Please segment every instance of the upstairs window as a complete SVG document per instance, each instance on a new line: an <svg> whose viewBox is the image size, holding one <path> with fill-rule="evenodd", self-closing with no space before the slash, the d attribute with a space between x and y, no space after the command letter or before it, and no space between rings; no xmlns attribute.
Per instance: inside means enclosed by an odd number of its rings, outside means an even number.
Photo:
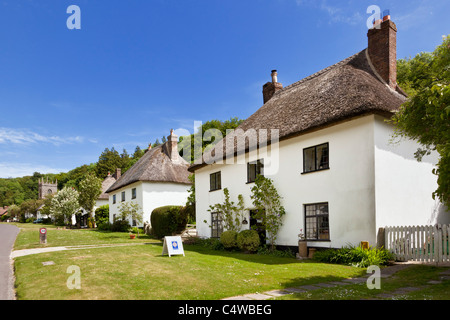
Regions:
<svg viewBox="0 0 450 320"><path fill-rule="evenodd" d="M307 173L312 172L329 169L329 144L325 143L320 145L304 149L303 152L303 173Z"/></svg>
<svg viewBox="0 0 450 320"><path fill-rule="evenodd" d="M132 199L136 199L136 188L133 188L132 191Z"/></svg>
<svg viewBox="0 0 450 320"><path fill-rule="evenodd" d="M114 193L113 198L113 204L116 204L116 196Z"/></svg>
<svg viewBox="0 0 450 320"><path fill-rule="evenodd" d="M250 183L255 182L258 175L264 175L264 168L263 159L261 159L256 161L250 162L247 165L247 183Z"/></svg>
<svg viewBox="0 0 450 320"><path fill-rule="evenodd" d="M121 201L124 202L125 200L125 192L124 190L121 194Z"/></svg>
<svg viewBox="0 0 450 320"><path fill-rule="evenodd" d="M220 171L212 174L210 174L210 191L213 191L221 189L221 173Z"/></svg>

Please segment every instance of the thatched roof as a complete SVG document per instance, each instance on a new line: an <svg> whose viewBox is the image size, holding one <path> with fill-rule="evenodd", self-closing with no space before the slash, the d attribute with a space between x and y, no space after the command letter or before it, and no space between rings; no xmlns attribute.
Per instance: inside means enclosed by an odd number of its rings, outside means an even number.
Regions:
<svg viewBox="0 0 450 320"><path fill-rule="evenodd" d="M331 125L352 118L368 114L377 114L389 117L406 101L406 94L399 88L394 91L381 79L373 69L365 49L364 50L336 64L307 77L276 92L270 100L240 125L237 129L241 129L246 133L250 129L260 130L265 128L269 133L268 138L270 142L270 129L278 129L280 141ZM242 136L242 131L236 130L216 145L212 152L203 155L203 159L190 167L189 171L193 172L207 163L211 163L222 159L232 151L235 155L237 151L237 141L233 138ZM226 140L233 141L233 146L226 147ZM255 148L246 141L246 150Z"/></svg>
<svg viewBox="0 0 450 320"><path fill-rule="evenodd" d="M177 157L177 159L173 160L168 156L166 142L165 144L149 150L129 169L105 192L110 193L128 185L139 181L150 182L162 182L182 184L192 184L188 178L190 174L188 170L189 164L181 157Z"/></svg>
<svg viewBox="0 0 450 320"><path fill-rule="evenodd" d="M108 174L108 175L104 180L102 183L102 193L99 197L98 200L108 200L109 198L108 194L106 192L116 181L116 180L115 176L114 176L109 173Z"/></svg>

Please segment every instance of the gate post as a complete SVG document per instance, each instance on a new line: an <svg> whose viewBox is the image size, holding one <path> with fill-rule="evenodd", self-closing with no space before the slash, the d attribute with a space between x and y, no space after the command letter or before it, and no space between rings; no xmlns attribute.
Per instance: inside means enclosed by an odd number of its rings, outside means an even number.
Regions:
<svg viewBox="0 0 450 320"><path fill-rule="evenodd" d="M385 244L385 228L380 227L378 230L377 237L377 242L376 247L378 248L382 248L386 249Z"/></svg>

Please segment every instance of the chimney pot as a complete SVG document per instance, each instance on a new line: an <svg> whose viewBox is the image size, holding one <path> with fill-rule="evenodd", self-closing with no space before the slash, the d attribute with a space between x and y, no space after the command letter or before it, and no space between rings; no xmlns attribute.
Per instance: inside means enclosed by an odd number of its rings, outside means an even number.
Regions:
<svg viewBox="0 0 450 320"><path fill-rule="evenodd" d="M282 84L278 82L277 75L277 70L272 70L271 72L272 82L267 82L267 83L263 85L263 98L264 104L272 98L275 93L283 88Z"/></svg>
<svg viewBox="0 0 450 320"><path fill-rule="evenodd" d="M272 83L276 83L278 82L277 79L277 70L272 70L271 76L272 78Z"/></svg>

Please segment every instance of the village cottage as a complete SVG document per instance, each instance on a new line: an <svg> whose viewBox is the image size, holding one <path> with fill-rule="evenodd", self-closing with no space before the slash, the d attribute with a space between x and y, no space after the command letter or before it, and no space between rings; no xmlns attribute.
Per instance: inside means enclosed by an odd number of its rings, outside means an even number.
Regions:
<svg viewBox="0 0 450 320"><path fill-rule="evenodd" d="M263 86L264 105L241 124L239 128L218 143L212 151L204 154L202 158L190 167L190 171L195 173L197 233L201 237L220 237L221 230L221 216L209 210L210 206L224 201L223 188L229 188L231 199L236 202L239 194L243 194L247 210L243 230L259 224L252 216L251 189L258 174L271 178L280 195L286 211L282 227L278 234L277 245L296 246L302 229L310 247L340 247L368 240L371 246L376 244L378 228L387 226L449 223L444 206L432 199L432 193L437 187L437 177L431 173L438 159L435 153L419 162L413 156L419 145L412 141L391 142L394 129L387 121L408 98L396 84L396 25L387 16L368 31L368 48L340 62L284 88L278 81L276 71L272 71L272 81ZM246 150L238 148L242 142ZM264 142L256 146L255 141Z"/></svg>
<svg viewBox="0 0 450 320"><path fill-rule="evenodd" d="M109 188L106 192L109 196L110 222L113 223L115 219L120 217L119 207L121 203L128 202L138 203L143 212L143 221L151 223L151 214L154 209L162 206L173 205L184 206L186 203L191 182L188 178L190 174L188 170L189 164L178 153L178 144L177 137L172 130L170 135L167 140L163 145L153 148L150 147L148 151ZM130 220L130 225L136 225L136 222Z"/></svg>

